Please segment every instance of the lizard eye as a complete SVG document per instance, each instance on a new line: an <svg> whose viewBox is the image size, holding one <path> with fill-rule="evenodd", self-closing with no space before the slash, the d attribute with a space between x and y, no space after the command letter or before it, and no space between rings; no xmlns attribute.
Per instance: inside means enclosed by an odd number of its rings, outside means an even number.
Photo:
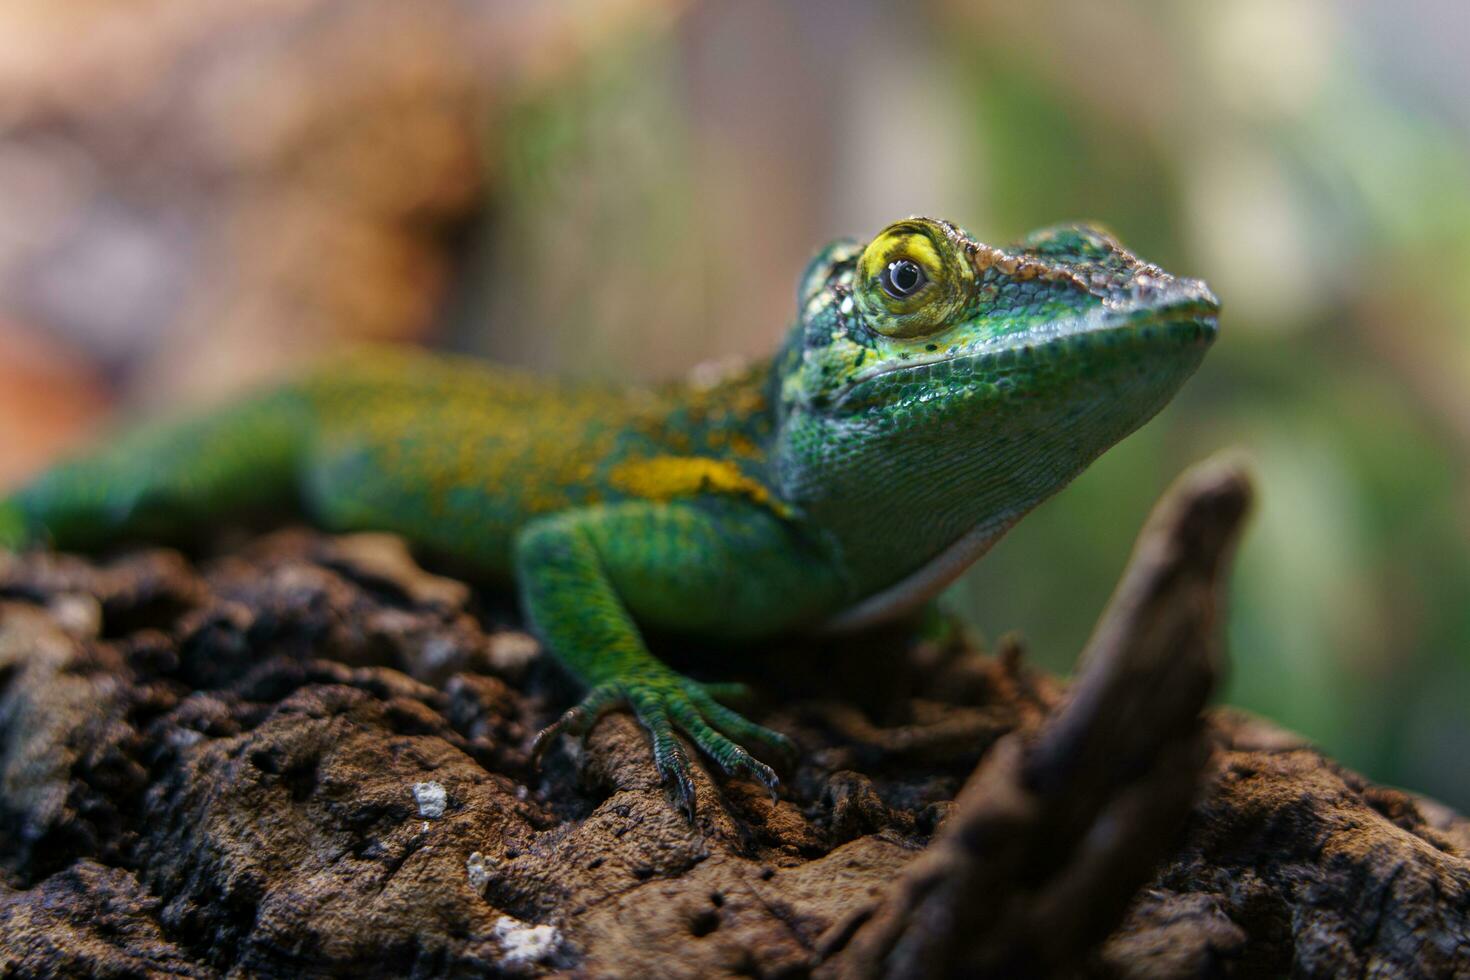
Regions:
<svg viewBox="0 0 1470 980"><path fill-rule="evenodd" d="M887 294L895 299L902 299L914 295L928 282L928 278L922 267L912 260L903 259L888 263L879 278L881 287Z"/></svg>
<svg viewBox="0 0 1470 980"><path fill-rule="evenodd" d="M958 245L949 226L929 219L911 218L892 224L866 245L856 263L854 299L865 326L876 333L899 339L910 339L931 334L953 321L967 300L974 277L973 267Z"/></svg>

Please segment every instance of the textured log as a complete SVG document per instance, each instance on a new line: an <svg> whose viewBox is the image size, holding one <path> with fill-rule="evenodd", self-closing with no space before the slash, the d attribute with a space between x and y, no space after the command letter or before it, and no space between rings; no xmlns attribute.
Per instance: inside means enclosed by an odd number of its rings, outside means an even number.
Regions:
<svg viewBox="0 0 1470 980"><path fill-rule="evenodd" d="M1245 497L1236 470L1216 463L1185 480L1152 521L1071 692L1028 667L1014 644L984 657L967 640L915 641L902 631L739 652L730 669L773 697L750 713L796 736L804 755L774 804L758 787L698 769L699 819L690 827L658 784L640 733L625 715L608 716L583 747L560 746L537 773L527 759L528 736L567 702L562 679L521 631L506 597L423 572L392 537L329 538L300 530L230 545L195 563L171 552L129 553L104 564L51 555L0 562L0 976L357 975L853 976L1038 972L1148 977L1255 974L1445 976L1469 970L1470 823L1437 804L1370 785L1270 725L1229 712L1200 713L1214 665L1216 581ZM691 669L709 657L669 642L659 652Z"/></svg>
<svg viewBox="0 0 1470 980"><path fill-rule="evenodd" d="M1031 739L1018 732L1003 739L973 774L939 840L911 865L845 954L832 960L825 972L843 976L908 978L1039 975L1074 970L1120 920L1129 901L1165 854L1190 808L1208 751L1200 716L1217 671L1219 581L1250 500L1249 485L1236 465L1223 462L1198 468L1159 506L1139 540L1133 560L1084 656L1083 669L1067 698Z"/></svg>

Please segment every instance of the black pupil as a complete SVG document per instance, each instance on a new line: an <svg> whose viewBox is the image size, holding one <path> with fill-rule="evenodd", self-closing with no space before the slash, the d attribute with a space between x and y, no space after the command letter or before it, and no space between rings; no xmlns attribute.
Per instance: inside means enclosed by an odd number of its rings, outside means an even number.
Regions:
<svg viewBox="0 0 1470 980"><path fill-rule="evenodd" d="M925 280L923 270L915 262L908 260L899 260L890 263L886 270L886 285L890 294L899 297L906 297L911 295L923 285Z"/></svg>

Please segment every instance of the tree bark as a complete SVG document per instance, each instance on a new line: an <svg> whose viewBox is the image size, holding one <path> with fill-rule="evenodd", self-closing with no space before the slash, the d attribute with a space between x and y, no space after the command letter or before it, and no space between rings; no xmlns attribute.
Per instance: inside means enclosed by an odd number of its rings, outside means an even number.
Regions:
<svg viewBox="0 0 1470 980"><path fill-rule="evenodd" d="M1287 733L1237 712L1204 709L1219 666L1219 586L1251 494L1237 466L1218 460L1192 470L1158 507L1069 687L1027 667L1015 642L985 656L969 639L919 640L898 629L827 644L799 641L717 651L660 643L660 654L711 677L751 679L769 699L748 713L794 736L802 750L775 802L758 786L696 767L699 814L691 827L657 781L641 732L625 714L607 716L584 745L558 746L539 773L528 760L529 736L567 704L570 692L498 594L424 572L395 538L284 531L194 563L171 551L131 552L106 563L41 554L0 561L0 975L190 976L467 975L928 977L1048 975L1125 977L1470 975L1470 822L1437 803L1367 783Z"/></svg>

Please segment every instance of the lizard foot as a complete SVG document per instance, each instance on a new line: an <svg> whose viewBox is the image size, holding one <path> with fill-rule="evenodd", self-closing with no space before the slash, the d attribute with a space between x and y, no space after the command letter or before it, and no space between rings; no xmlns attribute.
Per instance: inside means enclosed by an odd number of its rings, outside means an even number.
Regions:
<svg viewBox="0 0 1470 980"><path fill-rule="evenodd" d="M695 794L685 747L675 735L676 729L691 739L698 748L715 760L728 775L749 774L767 787L774 801L779 781L774 771L751 755L739 742L756 742L769 747L788 759L795 756L795 746L788 737L749 721L717 700L715 696L736 698L748 692L741 685L719 684L705 685L671 673L667 678L610 682L594 688L577 704L535 737L531 757L536 765L557 736L564 734L585 738L602 714L616 707L630 707L650 737L655 765L665 785L674 784L689 820L694 820Z"/></svg>

